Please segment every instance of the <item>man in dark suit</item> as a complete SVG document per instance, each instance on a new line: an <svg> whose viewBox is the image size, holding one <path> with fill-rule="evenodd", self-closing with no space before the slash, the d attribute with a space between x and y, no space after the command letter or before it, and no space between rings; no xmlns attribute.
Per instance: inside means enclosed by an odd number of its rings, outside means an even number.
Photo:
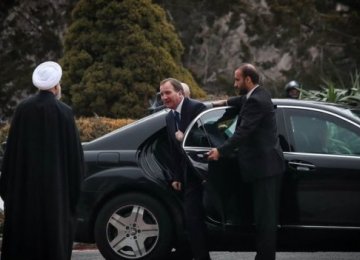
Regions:
<svg viewBox="0 0 360 260"><path fill-rule="evenodd" d="M259 75L255 67L250 64L244 64L235 70L235 80L234 87L237 88L242 96L230 98L226 101L222 101L214 102L214 105L229 105L238 108L239 112L237 126L233 136L220 146L211 150L208 155L208 160L217 160L221 156L225 157L236 151L242 180L252 185L253 195L254 214L256 229L256 243L257 253L255 259L260 260L264 259L269 260L275 259L276 253L276 235L278 215L278 207L281 179L282 174L284 170L284 161L282 151L279 144L274 107L269 94L263 87L259 86Z"/></svg>
<svg viewBox="0 0 360 260"><path fill-rule="evenodd" d="M173 173L173 179L170 185L177 191L184 191L184 206L186 226L189 233L189 238L194 258L204 260L210 259L206 238L206 227L204 221L205 216L202 201L203 190L200 179L194 175L188 162L184 151L180 145L183 138L183 134L190 123L198 114L205 110L205 105L201 102L184 97L184 90L180 81L172 78L164 79L160 84L160 93L163 103L166 107L171 109L166 117L167 130L170 143L170 151L172 154L171 169Z"/></svg>

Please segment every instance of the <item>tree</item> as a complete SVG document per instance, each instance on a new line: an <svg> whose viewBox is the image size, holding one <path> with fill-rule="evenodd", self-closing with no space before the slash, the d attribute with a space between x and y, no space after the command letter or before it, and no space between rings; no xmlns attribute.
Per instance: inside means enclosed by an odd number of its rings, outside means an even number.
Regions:
<svg viewBox="0 0 360 260"><path fill-rule="evenodd" d="M11 117L18 102L38 90L32 85L31 76L34 69L39 63L48 60L56 60L62 56L62 48L61 37L64 27L65 22L68 18L68 9L72 8L75 0L57 1L18 1L4 0L0 2L0 44L1 48L0 57L0 120L4 117Z"/></svg>
<svg viewBox="0 0 360 260"><path fill-rule="evenodd" d="M204 96L204 92L200 89L191 75L181 64L181 58L183 51L183 46L173 27L167 20L163 9L149 0L125 0L121 1L111 0L99 0L95 1L85 0L80 0L73 10L72 16L73 20L65 37L64 56L62 62L64 72L63 75L64 95L71 103L77 113L83 115L91 115L95 114L111 117L129 117L136 118L144 115L149 104L148 100L154 96L159 87L159 83L163 78L174 77L191 85L194 96L199 97ZM68 86L72 89L67 91Z"/></svg>
<svg viewBox="0 0 360 260"><path fill-rule="evenodd" d="M294 0L288 1L277 1L273 0L271 3L271 11L274 16L274 23L277 28L276 32L281 36L278 45L285 43L287 46L287 51L293 59L293 68L283 73L290 78L301 79L301 81L307 88L322 85L322 78L332 81L337 85L347 85L351 83L350 74L358 69L360 51L357 47L360 43L360 29L354 24L359 24L360 20L358 5L346 6L341 5L340 2L346 3L351 1L318 1L310 0L298 1Z"/></svg>

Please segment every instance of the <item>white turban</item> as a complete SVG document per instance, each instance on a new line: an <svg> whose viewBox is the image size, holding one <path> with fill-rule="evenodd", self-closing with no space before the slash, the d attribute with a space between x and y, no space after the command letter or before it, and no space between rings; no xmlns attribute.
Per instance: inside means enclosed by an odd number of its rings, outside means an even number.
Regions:
<svg viewBox="0 0 360 260"><path fill-rule="evenodd" d="M46 90L54 87L59 83L62 76L62 71L61 67L58 63L51 61L46 61L48 62L44 62L37 66L33 73L32 77L32 81L34 85L35 86L41 90Z"/></svg>

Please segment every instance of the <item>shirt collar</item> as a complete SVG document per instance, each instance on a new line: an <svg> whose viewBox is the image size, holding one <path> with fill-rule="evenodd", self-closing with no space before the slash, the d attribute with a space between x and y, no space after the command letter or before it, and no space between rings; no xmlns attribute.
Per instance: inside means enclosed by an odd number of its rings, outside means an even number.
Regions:
<svg viewBox="0 0 360 260"><path fill-rule="evenodd" d="M260 86L258 85L257 85L246 94L246 98L248 99L256 88Z"/></svg>
<svg viewBox="0 0 360 260"><path fill-rule="evenodd" d="M175 110L173 110L174 112L177 111L181 116L181 111L184 100L184 96L181 101Z"/></svg>

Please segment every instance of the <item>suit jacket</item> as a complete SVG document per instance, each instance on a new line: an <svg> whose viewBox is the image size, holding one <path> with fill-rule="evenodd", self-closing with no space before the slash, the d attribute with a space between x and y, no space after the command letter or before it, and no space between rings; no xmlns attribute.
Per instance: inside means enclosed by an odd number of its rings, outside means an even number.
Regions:
<svg viewBox="0 0 360 260"><path fill-rule="evenodd" d="M179 144L181 144L175 137L175 133L177 130L173 111L171 109L166 117L167 130L170 143L170 152L172 155L171 157L172 159L170 163L173 178L172 181L184 181L184 174L188 165L187 159L185 153ZM207 108L203 103L189 98L184 98L184 99L181 111L181 116L179 124L179 130L184 133L186 129L192 120L199 114Z"/></svg>
<svg viewBox="0 0 360 260"><path fill-rule="evenodd" d="M229 155L237 149L237 157L239 164L242 177L244 181L251 181L260 178L282 174L284 170L284 160L278 137L275 113L275 109L268 92L261 87L257 87L253 92L248 99L244 96L229 98L228 105L233 106L239 109L239 115L236 129L232 137L228 139L225 143L218 148L220 155L225 156Z"/></svg>

